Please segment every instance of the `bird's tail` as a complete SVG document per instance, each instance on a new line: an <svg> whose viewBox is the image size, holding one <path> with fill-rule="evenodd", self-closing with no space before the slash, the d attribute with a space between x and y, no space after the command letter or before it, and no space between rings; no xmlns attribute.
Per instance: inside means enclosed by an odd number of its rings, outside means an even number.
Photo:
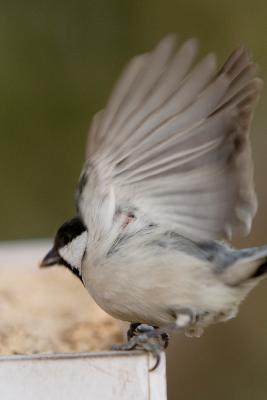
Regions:
<svg viewBox="0 0 267 400"><path fill-rule="evenodd" d="M263 246L240 250L236 250L236 256L235 260L232 264L227 267L223 273L223 278L226 283L233 286L244 283L244 282L253 280L258 278L262 278L267 275L267 245L263 245Z"/></svg>

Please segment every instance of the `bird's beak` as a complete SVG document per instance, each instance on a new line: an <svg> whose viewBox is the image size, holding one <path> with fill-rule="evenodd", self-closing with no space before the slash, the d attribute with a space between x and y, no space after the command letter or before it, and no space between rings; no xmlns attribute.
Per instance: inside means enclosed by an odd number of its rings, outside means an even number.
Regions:
<svg viewBox="0 0 267 400"><path fill-rule="evenodd" d="M61 260L61 259L60 255L59 255L57 250L53 247L46 255L39 265L41 269L42 268L47 267L59 264Z"/></svg>

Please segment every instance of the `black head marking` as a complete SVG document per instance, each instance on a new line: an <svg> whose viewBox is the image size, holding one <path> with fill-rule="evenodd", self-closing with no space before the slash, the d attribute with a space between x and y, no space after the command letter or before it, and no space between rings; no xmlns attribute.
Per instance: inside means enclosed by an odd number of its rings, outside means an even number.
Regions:
<svg viewBox="0 0 267 400"><path fill-rule="evenodd" d="M80 217L78 216L72 219L65 222L59 229L55 237L54 246L56 249L60 249L66 245L86 230L86 228L83 223Z"/></svg>
<svg viewBox="0 0 267 400"><path fill-rule="evenodd" d="M69 269L78 277L82 280L82 278L79 269L71 265L65 260L60 256L60 250L77 237L81 235L86 229L80 217L76 217L67 221L61 226L57 232L54 240L54 244L51 250L46 255L41 263L40 267L46 267L56 265L64 265Z"/></svg>

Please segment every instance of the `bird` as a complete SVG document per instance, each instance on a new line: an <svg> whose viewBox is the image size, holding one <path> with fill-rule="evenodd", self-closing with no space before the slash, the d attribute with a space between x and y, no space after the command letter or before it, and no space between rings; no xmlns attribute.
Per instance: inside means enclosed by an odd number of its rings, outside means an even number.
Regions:
<svg viewBox="0 0 267 400"><path fill-rule="evenodd" d="M257 198L254 186L254 176L249 133L253 115L262 87L262 81L258 76L258 69L245 47L237 47L219 69L214 52L198 59L199 40L192 38L178 45L176 35L170 34L160 41L153 50L135 57L127 64L113 90L105 107L93 117L86 146L86 157L76 192L77 214L62 225L57 232L51 249L41 262L42 267L61 265L71 270L80 280L98 305L111 316L129 323L128 342L116 346L117 351L141 348L156 354L167 345L169 334L176 330L184 331L187 336L199 337L210 324L226 321L236 316L240 305L247 295L267 274L267 245L242 249L233 248L230 243L234 236L249 234L257 208Z"/></svg>

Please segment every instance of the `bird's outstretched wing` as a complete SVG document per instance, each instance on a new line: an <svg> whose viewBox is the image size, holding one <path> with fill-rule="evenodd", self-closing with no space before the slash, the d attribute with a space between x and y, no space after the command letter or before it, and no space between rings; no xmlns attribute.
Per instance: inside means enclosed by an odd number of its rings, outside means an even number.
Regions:
<svg viewBox="0 0 267 400"><path fill-rule="evenodd" d="M217 70L215 54L209 54L196 64L197 42L194 38L187 41L176 50L175 36L169 36L160 42L152 52L135 57L127 66L115 87L105 108L94 117L90 131L87 149L87 158L97 171L99 184L112 186L117 204L131 204L133 208L140 210L149 220L162 225L194 240L201 240L229 238L233 234L249 233L257 205L253 182L253 168L248 134L253 112L262 84L257 75L256 65L251 62L247 51L243 48L239 48L234 51L220 70ZM79 206L82 215L86 207L87 192L93 189L84 184L79 197Z"/></svg>

